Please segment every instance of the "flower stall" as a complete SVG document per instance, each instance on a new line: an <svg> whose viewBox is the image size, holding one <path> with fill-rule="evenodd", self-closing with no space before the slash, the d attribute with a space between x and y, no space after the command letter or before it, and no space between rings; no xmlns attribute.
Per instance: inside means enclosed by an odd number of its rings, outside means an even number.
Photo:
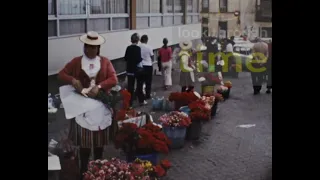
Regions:
<svg viewBox="0 0 320 180"><path fill-rule="evenodd" d="M170 146L170 148L174 149L183 147L186 135L186 131L187 127L191 124L191 120L189 116L185 113L183 112L173 111L169 113L162 115L159 119L159 120L163 127L163 131L166 135L171 141L172 143Z"/></svg>
<svg viewBox="0 0 320 180"><path fill-rule="evenodd" d="M148 160L154 164L157 164L158 153L162 153L167 154L169 151L169 145L172 143L162 131L161 127L157 126L152 123L145 124L144 126L140 127L133 123L123 123L117 134L114 142L117 149L122 149L126 154L128 162L132 162L134 159L138 158L144 160Z"/></svg>
<svg viewBox="0 0 320 180"><path fill-rule="evenodd" d="M146 161L138 159L135 160L131 163L115 158L110 159L112 160L97 160L89 162L88 166L88 170L83 176L83 180L115 180L113 179L130 180L140 179L147 180L156 180L162 177L166 176L167 172L171 167L171 163L167 160L163 160L157 165L152 165L151 161Z"/></svg>

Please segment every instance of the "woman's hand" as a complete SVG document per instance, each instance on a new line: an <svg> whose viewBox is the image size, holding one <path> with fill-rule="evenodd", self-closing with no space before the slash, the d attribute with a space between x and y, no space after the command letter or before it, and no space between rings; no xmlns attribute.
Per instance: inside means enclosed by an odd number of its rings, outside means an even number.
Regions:
<svg viewBox="0 0 320 180"><path fill-rule="evenodd" d="M72 85L80 94L82 91L83 87L80 81L75 79L73 79L72 81Z"/></svg>
<svg viewBox="0 0 320 180"><path fill-rule="evenodd" d="M97 95L99 91L99 87L98 86L94 86L96 87L93 87L89 93L87 95L92 98L95 98Z"/></svg>

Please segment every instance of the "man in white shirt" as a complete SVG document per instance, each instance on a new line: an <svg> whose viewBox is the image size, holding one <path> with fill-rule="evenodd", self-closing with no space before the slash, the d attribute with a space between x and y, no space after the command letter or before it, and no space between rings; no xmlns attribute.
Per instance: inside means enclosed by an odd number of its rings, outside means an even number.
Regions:
<svg viewBox="0 0 320 180"><path fill-rule="evenodd" d="M226 45L227 43L225 53L227 54L231 53L230 57L229 55L228 57L229 57L227 61L229 62L227 63L229 67L228 68L228 73L226 73L232 76L232 77L237 78L238 76L238 72L236 72L236 61L234 56L233 55L233 41L230 39L226 39L225 41ZM226 61L225 59L224 61Z"/></svg>
<svg viewBox="0 0 320 180"><path fill-rule="evenodd" d="M141 38L140 42L141 42L140 46L141 50L142 63L144 70L144 77L143 84L144 82L146 86L145 91L145 99L150 99L151 97L151 87L152 83L153 67L153 59L154 57L153 48L147 44L148 40L148 36L147 35L143 35Z"/></svg>

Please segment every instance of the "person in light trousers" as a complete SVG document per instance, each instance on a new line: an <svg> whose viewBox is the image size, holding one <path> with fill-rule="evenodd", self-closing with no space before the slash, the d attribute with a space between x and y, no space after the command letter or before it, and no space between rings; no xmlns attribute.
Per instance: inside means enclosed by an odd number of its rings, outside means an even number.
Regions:
<svg viewBox="0 0 320 180"><path fill-rule="evenodd" d="M167 46L168 42L167 38L164 38L163 41L163 45L161 49L160 47L159 54L159 58L161 62L162 70L162 74L164 78L164 88L165 90L169 88L168 87L172 86L172 48Z"/></svg>

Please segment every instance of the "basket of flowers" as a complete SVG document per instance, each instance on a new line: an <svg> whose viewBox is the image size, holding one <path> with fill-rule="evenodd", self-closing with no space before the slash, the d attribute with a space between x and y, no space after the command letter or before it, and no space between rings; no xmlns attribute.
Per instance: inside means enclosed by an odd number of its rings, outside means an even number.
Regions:
<svg viewBox="0 0 320 180"><path fill-rule="evenodd" d="M159 119L160 123L161 122L163 131L171 141L172 143L170 146L170 148L174 149L183 147L185 140L187 127L191 124L191 120L187 114L183 112L174 111L170 112L170 113L162 115Z"/></svg>
<svg viewBox="0 0 320 180"><path fill-rule="evenodd" d="M194 91L190 91L188 92L173 92L170 94L168 99L172 102L172 100L175 104L175 109L176 111L180 109L182 106L186 106L190 103L199 99L199 98L195 93Z"/></svg>
<svg viewBox="0 0 320 180"><path fill-rule="evenodd" d="M204 101L200 100L198 100L189 104L190 112L189 116L191 119L192 124L188 127L186 136L188 140L192 140L199 139L202 127L202 125L203 121L207 121L210 120L210 111L211 107L207 105Z"/></svg>
<svg viewBox="0 0 320 180"><path fill-rule="evenodd" d="M167 154L169 151L169 145L172 143L162 131L160 127L152 123L146 124L140 128L136 124L132 123L123 123L117 134L114 142L116 149L120 148L126 153L127 161L130 162L137 158L144 160L147 160L157 165L158 153L162 153Z"/></svg>
<svg viewBox="0 0 320 180"><path fill-rule="evenodd" d="M100 160L90 161L88 164L88 171L84 173L83 178L85 180L112 180L116 179L127 180L140 179L151 180L155 180L160 178L166 176L168 170L171 166L171 163L167 160L163 160L159 165L153 166L150 161L145 161L138 159L131 163L115 158L110 159L112 160Z"/></svg>
<svg viewBox="0 0 320 180"><path fill-rule="evenodd" d="M230 89L228 87L224 86L221 85L217 90L217 92L221 94L223 96L224 100L227 100L229 97L230 93Z"/></svg>

